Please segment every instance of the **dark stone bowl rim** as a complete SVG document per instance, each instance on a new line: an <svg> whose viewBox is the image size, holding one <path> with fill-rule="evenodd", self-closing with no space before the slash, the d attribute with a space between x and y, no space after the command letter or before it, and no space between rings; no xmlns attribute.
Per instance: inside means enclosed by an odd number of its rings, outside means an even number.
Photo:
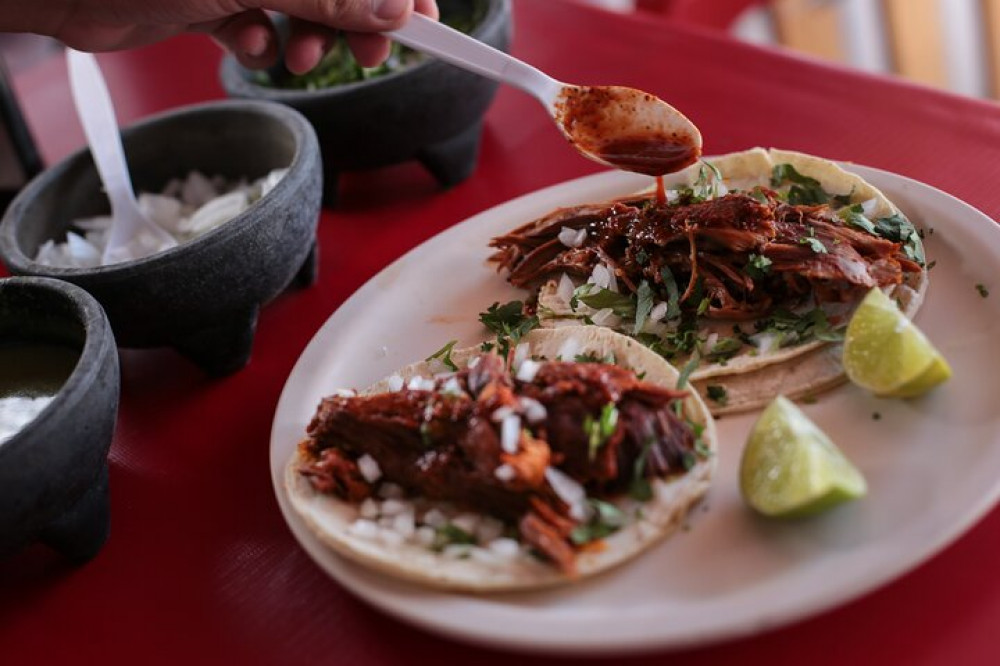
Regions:
<svg viewBox="0 0 1000 666"><path fill-rule="evenodd" d="M242 99L263 99L284 103L350 95L360 90L371 91L383 86L392 86L398 79L408 76L416 76L428 70L433 71L440 68L453 66L438 59L428 56L418 63L400 70L379 76L371 79L312 90L293 89L258 85L244 77L245 70L231 54L226 54L220 62L219 79L228 94L238 96ZM510 13L511 0L486 0L489 6L486 14L470 35L476 39L492 27L503 15Z"/></svg>
<svg viewBox="0 0 1000 666"><path fill-rule="evenodd" d="M201 236L164 251L135 260L91 268L58 267L37 262L25 255L13 236L14 223L7 219L19 205L31 200L43 191L52 179L62 177L69 165L77 161L89 159L89 147L84 147L43 171L26 185L10 204L0 224L0 255L13 272L68 278L84 276L125 277L157 269L176 261L182 256L195 253L218 243L225 242L228 237L256 224L257 209L280 196L289 196L294 183L293 172L300 168L306 151L305 145L315 133L309 121L293 108L266 100L233 99L212 101L179 107L146 117L122 129L123 135L131 135L145 131L158 124L201 114L214 114L230 112L251 113L278 120L293 132L295 148L287 173L266 196L255 201L245 211Z"/></svg>
<svg viewBox="0 0 1000 666"><path fill-rule="evenodd" d="M28 423L0 444L0 448L11 449L22 446L21 441L30 440L42 421L67 408L72 409L73 405L66 405L71 401L90 401L89 391L101 367L99 362L109 348L116 350L110 325L99 302L84 289L72 283L54 278L38 276L16 276L0 279L0 299L4 292L14 289L40 290L52 292L69 303L84 331L84 340L75 367L51 401Z"/></svg>

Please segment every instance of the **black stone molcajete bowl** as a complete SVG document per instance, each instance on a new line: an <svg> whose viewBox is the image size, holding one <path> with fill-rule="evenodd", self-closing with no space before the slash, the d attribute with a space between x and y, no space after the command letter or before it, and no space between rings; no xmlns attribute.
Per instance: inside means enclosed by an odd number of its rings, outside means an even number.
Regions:
<svg viewBox="0 0 1000 666"><path fill-rule="evenodd" d="M288 167L288 174L266 195L241 214L199 238L147 258L90 269L57 268L33 261L39 246L49 238L62 238L73 219L107 214L109 207L88 149L79 152L33 179L10 205L0 225L0 256L12 273L47 276L70 281L86 289L101 303L112 325L118 344L124 347L171 346L213 375L222 375L241 369L249 360L259 308L292 283L310 285L316 278L316 234L322 187L319 151L312 126L298 113L284 105L236 100L185 107L149 119L123 130L123 140L136 190L159 192L169 180L195 170L232 179L261 177L273 169Z"/></svg>
<svg viewBox="0 0 1000 666"><path fill-rule="evenodd" d="M363 81L310 91L277 88L255 84L252 73L240 66L232 56L227 56L219 67L222 85L231 97L270 100L286 104L302 112L316 128L323 154L325 191L324 200L329 205L336 204L338 173L378 167L414 159L418 160L445 187L464 181L473 171L477 160L483 117L495 94L497 83L432 58L402 70ZM488 0L488 7L483 19L471 33L473 37L495 48L507 50L511 33L510 0ZM438 0L442 13L448 11L449 5L469 0Z"/></svg>
<svg viewBox="0 0 1000 666"><path fill-rule="evenodd" d="M32 542L42 541L76 561L85 561L97 553L107 538L109 526L107 454L113 435L120 391L119 365L115 339L101 306L87 292L66 282L43 278L0 278L0 345L15 342L65 346L80 352L74 369L55 396L34 419L0 444L0 557L9 555Z"/></svg>

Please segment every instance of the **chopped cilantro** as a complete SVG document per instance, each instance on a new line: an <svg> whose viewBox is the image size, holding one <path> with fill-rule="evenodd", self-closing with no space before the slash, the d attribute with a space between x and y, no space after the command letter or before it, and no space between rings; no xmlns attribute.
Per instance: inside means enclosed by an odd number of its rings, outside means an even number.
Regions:
<svg viewBox="0 0 1000 666"><path fill-rule="evenodd" d="M758 202L762 204L768 204L769 200L767 194L762 190L760 186L756 186L749 192L749 196Z"/></svg>
<svg viewBox="0 0 1000 666"><path fill-rule="evenodd" d="M923 266L925 262L925 256L920 238L912 224L905 216L897 212L891 216L875 220L875 227L878 235L893 242L902 243L904 254L910 259Z"/></svg>
<svg viewBox="0 0 1000 666"><path fill-rule="evenodd" d="M592 516L586 524L576 525L570 534L570 540L577 545L582 545L608 536L624 526L626 522L626 515L613 504L593 498L588 498L588 502L593 509Z"/></svg>
<svg viewBox="0 0 1000 666"><path fill-rule="evenodd" d="M698 366L700 361L698 354L694 354L688 361L681 370L677 380L676 387L677 390L681 390L685 389L688 383L690 376Z"/></svg>
<svg viewBox="0 0 1000 666"><path fill-rule="evenodd" d="M644 265L649 262L649 257L647 252L643 249L639 249L636 254L635 257L636 262L640 265Z"/></svg>
<svg viewBox="0 0 1000 666"><path fill-rule="evenodd" d="M643 280L638 287L636 295L637 301L635 308L635 324L633 330L633 334L638 334L642 329L653 307L653 293L652 289L647 281Z"/></svg>
<svg viewBox="0 0 1000 666"><path fill-rule="evenodd" d="M702 315L707 312L710 306L711 302L710 298L704 296L699 303L697 310L697 315Z"/></svg>
<svg viewBox="0 0 1000 666"><path fill-rule="evenodd" d="M707 397L721 406L726 406L728 399L727 391L724 386L718 385L708 385L706 388Z"/></svg>
<svg viewBox="0 0 1000 666"><path fill-rule="evenodd" d="M479 318L484 325L497 336L496 343L498 351L502 356L506 358L512 343L516 345L524 335L539 326L539 320L537 316L528 316L523 313L523 302L515 300L501 306L497 301L486 312L480 313Z"/></svg>
<svg viewBox="0 0 1000 666"><path fill-rule="evenodd" d="M863 213L863 208L861 204L855 204L855 205L844 207L837 212L838 216L848 225L861 229L873 235L877 235L875 226Z"/></svg>
<svg viewBox="0 0 1000 666"><path fill-rule="evenodd" d="M594 363L615 364L616 361L614 355L611 353L604 357L600 357L594 352L587 352L576 355L573 361L580 363Z"/></svg>
<svg viewBox="0 0 1000 666"><path fill-rule="evenodd" d="M664 319L668 321L678 317L681 313L679 301L680 293L675 279L671 270L668 266L664 265L661 270L661 278L667 294L667 311L665 314Z"/></svg>
<svg viewBox="0 0 1000 666"><path fill-rule="evenodd" d="M453 544L460 544L473 545L477 543L476 537L468 532L449 522L437 528L433 545L433 549L438 551L442 550L445 546Z"/></svg>
<svg viewBox="0 0 1000 666"><path fill-rule="evenodd" d="M723 361L728 359L735 355L743 346L743 341L736 337L721 337L716 341L711 350L706 355L710 360L717 361Z"/></svg>
<svg viewBox="0 0 1000 666"><path fill-rule="evenodd" d="M989 291L985 285L979 283L975 285L977 291L982 298L987 298L989 295Z"/></svg>
<svg viewBox="0 0 1000 666"><path fill-rule="evenodd" d="M751 253L748 258L748 262L744 268L744 273L752 279L757 280L763 279L770 271L773 262L768 257Z"/></svg>
<svg viewBox="0 0 1000 666"><path fill-rule="evenodd" d="M598 310L610 308L616 315L627 318L632 318L636 311L636 304L631 296L606 289L589 283L576 288L570 302L571 307L575 309L577 302L582 302L589 307Z"/></svg>
<svg viewBox="0 0 1000 666"><path fill-rule="evenodd" d="M788 203L795 205L817 205L829 203L831 196L823 190L818 180L804 175L797 171L793 165L785 163L776 165L772 170L771 185L776 188L788 183L792 183L788 193Z"/></svg>
<svg viewBox="0 0 1000 666"><path fill-rule="evenodd" d="M685 470L688 471L692 469L697 463L697 459L695 454L689 451L685 451L682 455L682 464Z"/></svg>
<svg viewBox="0 0 1000 666"><path fill-rule="evenodd" d="M646 440L640 453L636 458L633 469L633 476L629 490L629 496L638 501L647 501L653 498L652 488L650 483L646 476L646 463L651 446L656 442L652 437Z"/></svg>
<svg viewBox="0 0 1000 666"><path fill-rule="evenodd" d="M458 371L458 367L451 358L451 353L458 340L451 340L435 353L425 359L425 361L430 361L439 358L446 367L452 371Z"/></svg>
<svg viewBox="0 0 1000 666"><path fill-rule="evenodd" d="M809 245L813 252L819 254L826 253L829 251L820 240L811 235L806 237L801 237L798 242L805 245Z"/></svg>
<svg viewBox="0 0 1000 666"><path fill-rule="evenodd" d="M843 331L833 328L830 324L824 311L820 307L801 314L797 314L785 309L780 308L771 313L770 317L754 322L755 329L759 332L768 332L776 334L778 347L805 342L812 339L835 342L843 340Z"/></svg>
<svg viewBox="0 0 1000 666"><path fill-rule="evenodd" d="M600 416L596 420L589 414L584 417L583 428L588 438L588 457L593 460L600 449L614 433L618 424L619 414L618 410L613 402L608 402L602 409Z"/></svg>

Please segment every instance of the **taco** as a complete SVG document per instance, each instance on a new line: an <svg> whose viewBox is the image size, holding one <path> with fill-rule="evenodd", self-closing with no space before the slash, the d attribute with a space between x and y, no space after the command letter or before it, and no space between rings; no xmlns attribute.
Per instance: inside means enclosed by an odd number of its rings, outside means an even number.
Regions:
<svg viewBox="0 0 1000 666"><path fill-rule="evenodd" d="M359 395L348 392L323 399L286 471L286 488L293 507L322 542L349 559L399 577L442 588L481 592L534 588L575 581L623 563L676 530L707 489L715 466L716 432L709 412L696 393L675 389L679 373L661 357L626 337L596 326L531 331L510 352L511 364L494 352L446 349L441 358L408 366Z"/></svg>
<svg viewBox="0 0 1000 666"><path fill-rule="evenodd" d="M758 149L711 158L682 172L669 191L649 191L614 201L561 209L490 241L497 251L492 258L513 285L534 290L540 325L597 324L626 333L691 373L692 384L706 396L713 415L742 411L763 406L779 393L793 398L813 395L844 380L839 342L852 312L865 294L876 285L891 294L907 316L914 316L929 280L920 233L878 189L827 160L794 152Z"/></svg>

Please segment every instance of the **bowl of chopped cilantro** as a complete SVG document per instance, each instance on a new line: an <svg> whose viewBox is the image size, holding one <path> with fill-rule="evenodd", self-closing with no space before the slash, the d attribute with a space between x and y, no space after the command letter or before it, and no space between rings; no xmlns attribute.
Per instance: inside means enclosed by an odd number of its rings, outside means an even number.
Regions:
<svg viewBox="0 0 1000 666"><path fill-rule="evenodd" d="M483 118L496 92L496 83L395 44L389 59L377 68L360 68L341 39L337 41L318 67L302 76L280 71L256 72L244 68L231 56L224 57L220 69L220 80L229 97L261 99L289 105L301 112L314 125L321 147L324 169L324 201L329 205L336 204L339 173L375 168L417 159L444 188L461 182L473 172L477 158ZM442 21L496 48L507 50L511 31L510 0L438 0Z"/></svg>

